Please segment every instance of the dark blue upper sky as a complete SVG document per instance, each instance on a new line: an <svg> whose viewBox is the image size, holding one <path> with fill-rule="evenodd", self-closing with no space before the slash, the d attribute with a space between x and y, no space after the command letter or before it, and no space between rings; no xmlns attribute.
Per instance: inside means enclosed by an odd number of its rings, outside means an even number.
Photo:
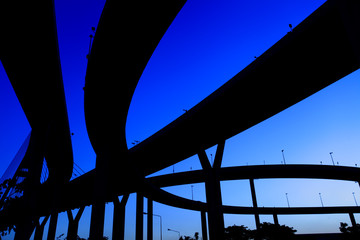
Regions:
<svg viewBox="0 0 360 240"><path fill-rule="evenodd" d="M181 115L184 109L189 109L222 85L270 47L289 31L289 24L295 27L322 4L325 0L281 0L267 1L263 0L241 1L232 0L222 1L188 0L170 27L151 58L138 84L130 107L126 131L129 148L134 140L142 141ZM287 164L332 164L329 152L333 152L334 160L341 165L355 166L360 163L360 157L357 151L360 141L359 115L360 99L358 95L360 91L359 72L355 72L290 108L228 140L225 147L223 166L234 166L256 164L280 164L282 160L281 150L284 150ZM83 96L89 39L92 26L96 27L105 1L101 0L55 1L60 54L66 98L73 144L75 162L87 172L95 167L95 154L88 139L84 117ZM353 182L340 182L320 180L255 180L259 206L287 206L285 192L292 206L320 206L319 194L321 191L325 205L355 205L353 196L360 198L359 186ZM1 113L0 126L0 174L4 172L29 132L30 128L5 73L1 66L0 71L0 109ZM337 232L340 221L350 222L347 215L332 215L330 216L279 216L280 223L295 227L300 232ZM200 230L200 215L190 211L176 209L156 204L153 212L163 216L163 229L172 228L188 235ZM248 181L222 182L223 203L244 206L252 206ZM225 225L244 225L255 228L254 216L235 216L225 215ZM133 239L134 230L134 195L129 200L126 230L127 239ZM176 164L174 168L176 172L201 168L195 155L184 162ZM191 199L191 186L178 186L166 190ZM86 237L88 233L89 209L87 209L81 222L79 236ZM195 200L205 200L204 187L202 183L193 186ZM59 217L62 223L59 232L66 231L66 215ZM105 234L110 237L111 214L109 212ZM168 239L176 239L176 233L164 231ZM172 173L173 167L160 171L160 173ZM273 221L270 217L262 216L261 221ZM215 155L215 148L211 148L206 152ZM114 29L121 39L121 29ZM154 229L158 226L155 218ZM108 204L108 212L113 207Z"/></svg>

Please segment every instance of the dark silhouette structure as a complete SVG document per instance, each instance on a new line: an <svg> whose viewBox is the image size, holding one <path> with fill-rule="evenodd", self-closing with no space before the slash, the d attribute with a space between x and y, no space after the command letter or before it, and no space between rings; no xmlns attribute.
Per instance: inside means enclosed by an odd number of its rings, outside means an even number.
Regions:
<svg viewBox="0 0 360 240"><path fill-rule="evenodd" d="M88 59L85 89L85 117L89 138L97 156L95 169L69 182L73 166L72 148L59 57L53 0L35 2L21 1L21 3L6 1L0 5L0 26L2 30L0 41L0 58L19 100L32 128L30 143L23 161L28 171L20 208L32 210L22 212L20 217L9 210L0 214L0 222L17 225L16 239L28 239L36 226L38 236L42 236L43 223L38 222L39 217L45 216L50 219L48 239L54 239L57 222L57 213L67 211L69 218L68 240L77 236L77 228L84 206L92 205L90 240L102 239L103 233L105 202L114 202L114 229L112 239L123 239L126 201L130 193L137 192L136 240L143 239L143 202L145 196L150 207L154 201L181 208L195 210L201 214L203 239L220 240L224 235L224 213L239 214L251 214L255 216L256 225L260 227L259 214L273 215L276 225L280 214L315 214L348 213L353 225L357 225L352 214L360 212L360 207L258 208L253 180L260 178L315 178L359 181L360 169L351 167L304 165L282 165L221 168L222 158L226 140L289 107L360 68L360 2L353 0L329 0L268 50L216 91L173 122L152 136L130 149L127 148L125 133L126 116L136 85L149 59L163 35L184 4L183 0L170 1L166 0L140 2L107 0L99 22ZM220 180L249 179L254 207L223 206L221 199ZM206 203L188 200L164 191L159 187L204 182L206 189ZM150 174L188 158L198 154L203 170L146 178ZM45 158L49 171L49 177L45 183L40 184L41 167ZM212 166L208 160L204 150L217 144L217 151ZM69 210L80 207L78 215L74 217ZM27 45L23 44L24 35L32 35ZM115 28L122 30L120 42ZM148 231L152 229L152 221L148 221ZM152 216L152 206L148 211L148 216ZM120 203L116 198L125 195ZM152 232L148 232L148 240L152 238Z"/></svg>

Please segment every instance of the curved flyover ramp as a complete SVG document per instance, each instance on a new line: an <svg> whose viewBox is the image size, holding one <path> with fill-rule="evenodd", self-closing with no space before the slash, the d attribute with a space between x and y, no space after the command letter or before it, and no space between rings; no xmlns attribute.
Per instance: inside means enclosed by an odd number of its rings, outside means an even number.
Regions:
<svg viewBox="0 0 360 240"><path fill-rule="evenodd" d="M356 70L360 67L358 46L359 35L360 19L357 13L360 9L359 4L354 1L328 1L248 66L213 93L173 122L130 150L129 158L142 168L144 175L150 174L196 154L200 151L206 149L247 129L265 120L313 94Z"/></svg>
<svg viewBox="0 0 360 240"><path fill-rule="evenodd" d="M359 4L352 1L328 1L264 53L220 88L193 108L173 122L149 138L130 149L128 155L125 150L123 155L115 155L114 150L106 149L108 143L114 149L125 148L125 139L116 139L124 136L126 111L122 113L121 121L114 115L126 109L131 98L128 90L124 90L120 88L110 89L115 83L108 75L104 81L98 80L93 89L85 89L92 92L92 99L85 99L95 105L95 110L90 108L90 104L86 106L89 135L97 154L106 152L114 154L114 160L124 165L127 157L146 175L150 174L178 162L241 132L293 105L356 70L360 67L359 52L355 43L360 37L360 19L356 13L359 8ZM94 178L96 169L70 183L69 191L73 199L88 199L90 205L93 187ZM121 183L119 175L119 181L109 184L114 192L121 194L127 191L132 191L129 181ZM117 60L117 65L113 67L112 73L122 73L122 68L116 68L121 60ZM351 9L344 19L344 6ZM137 80L134 76L131 85L133 89ZM100 39L100 27L96 36ZM99 79L101 73L99 68L97 75ZM95 56L95 42L92 54ZM95 88L101 88L98 95ZM123 83L125 89L130 89L125 87L129 83ZM81 194L75 191L81 188ZM104 35L103 44L107 41ZM104 105L107 109L99 109ZM115 143L110 142L115 138ZM348 18L352 19L349 23Z"/></svg>
<svg viewBox="0 0 360 240"><path fill-rule="evenodd" d="M184 0L140 1L121 1L107 0L97 28L89 59L86 76L85 91L85 116L88 134L92 145L97 155L97 169L101 165L106 165L118 175L132 175L131 166L127 156L128 152L125 135L125 129L127 114L135 88L147 63L156 47L164 34L185 2Z"/></svg>
<svg viewBox="0 0 360 240"><path fill-rule="evenodd" d="M49 182L68 182L72 174L73 160L72 149L66 105L61 69L53 1L3 1L0 5L0 24L1 28L0 49L0 59L9 78L32 130L32 138L36 138L36 150L40 155L39 161L43 161L43 154L45 156L49 170Z"/></svg>
<svg viewBox="0 0 360 240"><path fill-rule="evenodd" d="M23 197L19 200L19 204L1 212L0 223L15 224L19 230L15 238L26 239L30 237L34 226L32 223L41 209L54 207L54 192L61 196L61 191L58 187L70 180L73 167L73 157L69 126L60 62L54 7L54 1L49 0L43 1L1 1L0 6L0 27L1 31L0 44L0 59L2 63L24 112L32 129L29 146L20 166L29 170L25 173L26 179L26 184ZM45 157L49 171L48 181L42 187L46 185L50 188L49 192L39 187L42 168L44 157ZM41 202L42 198L48 201Z"/></svg>

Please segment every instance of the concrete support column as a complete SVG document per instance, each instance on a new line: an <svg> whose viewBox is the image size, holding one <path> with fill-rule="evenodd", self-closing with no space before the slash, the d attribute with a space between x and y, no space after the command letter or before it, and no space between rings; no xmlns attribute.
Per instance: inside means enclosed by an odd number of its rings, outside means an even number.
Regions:
<svg viewBox="0 0 360 240"><path fill-rule="evenodd" d="M89 240L93 240L102 239L103 235L104 222L105 208L105 202L99 202L92 205L91 219L90 228L90 233Z"/></svg>
<svg viewBox="0 0 360 240"><path fill-rule="evenodd" d="M55 240L56 235L56 231L58 218L58 214L57 212L53 212L51 215L50 220L48 233L47 240Z"/></svg>
<svg viewBox="0 0 360 240"><path fill-rule="evenodd" d="M153 240L153 203L152 199L148 198L147 201L147 240Z"/></svg>
<svg viewBox="0 0 360 240"><path fill-rule="evenodd" d="M36 228L34 236L34 240L42 240L43 238L43 236L44 228L50 216L49 214L48 216L46 216L43 220L41 224L40 224L39 220L37 224L36 223Z"/></svg>
<svg viewBox="0 0 360 240"><path fill-rule="evenodd" d="M280 226L279 225L278 217L276 213L273 214L274 223L276 226Z"/></svg>
<svg viewBox="0 0 360 240"><path fill-rule="evenodd" d="M349 213L349 216L353 227L357 226L355 225L357 224L353 213Z"/></svg>
<svg viewBox="0 0 360 240"><path fill-rule="evenodd" d="M224 221L222 209L222 205L221 190L219 176L219 171L221 164L225 140L218 145L214 163L214 168L211 166L205 151L201 151L198 155L206 176L205 181L205 185L206 195L208 210L208 216L209 234L210 240L220 240L224 239Z"/></svg>
<svg viewBox="0 0 360 240"><path fill-rule="evenodd" d="M35 212L37 208L37 202L38 192L40 184L40 180L44 158L44 149L46 136L46 132L42 129L35 129L35 127L32 131L29 144L28 149L21 164L25 164L28 168L28 171L23 191L23 197L25 204L23 209L21 209L22 215L23 216L19 216L21 222L16 226L17 230L15 234L14 240L20 240L29 239L36 225L37 218Z"/></svg>
<svg viewBox="0 0 360 240"><path fill-rule="evenodd" d="M254 179L249 179L250 183L251 194L252 196L253 207L255 212L254 216L255 216L256 227L259 231L260 225L260 221L259 217L257 201L255 189L254 183Z"/></svg>
<svg viewBox="0 0 360 240"><path fill-rule="evenodd" d="M215 171L211 170L207 174L207 179L205 183L206 192L206 196L208 207L208 218L209 226L210 240L222 240L224 235L224 221L222 209L222 204L221 193L220 182Z"/></svg>
<svg viewBox="0 0 360 240"><path fill-rule="evenodd" d="M89 240L97 240L103 238L104 224L105 212L105 197L107 193L108 173L108 165L106 156L102 158L97 155L96 164L95 180L94 187L94 204L92 205L90 229Z"/></svg>
<svg viewBox="0 0 360 240"><path fill-rule="evenodd" d="M129 196L129 194L125 194L120 202L117 196L115 200L113 201L114 205L113 224L113 228L112 239L115 240L124 240L125 220L125 210L126 204L128 200Z"/></svg>
<svg viewBox="0 0 360 240"><path fill-rule="evenodd" d="M30 219L26 218L28 219L23 219L21 223L17 225L16 226L16 231L15 235L14 240L23 240L30 239L32 233L35 227L34 222Z"/></svg>
<svg viewBox="0 0 360 240"><path fill-rule="evenodd" d="M201 211L201 218L202 234L202 239L204 240L208 240L207 233L207 229L206 214L204 211Z"/></svg>
<svg viewBox="0 0 360 240"><path fill-rule="evenodd" d="M71 210L67 210L67 212L69 223L68 227L67 240L75 240L77 239L78 227L80 219L85 208L85 206L81 207L75 217L74 219Z"/></svg>
<svg viewBox="0 0 360 240"><path fill-rule="evenodd" d="M144 206L143 193L139 192L137 192L136 205L136 240L143 240L143 222Z"/></svg>

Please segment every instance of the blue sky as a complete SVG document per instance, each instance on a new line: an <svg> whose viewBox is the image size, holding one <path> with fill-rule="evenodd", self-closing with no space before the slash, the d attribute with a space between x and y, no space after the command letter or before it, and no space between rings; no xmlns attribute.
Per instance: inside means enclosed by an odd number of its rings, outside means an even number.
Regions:
<svg viewBox="0 0 360 240"><path fill-rule="evenodd" d="M134 140L142 141L183 114L183 109L189 109L211 93L254 60L254 56L259 56L289 31L289 24L296 26L322 4L325 0L284 0L220 1L188 0L170 27L152 56L138 84L130 107L126 131L129 148ZM259 164L281 164L283 149L287 164L332 164L329 152L333 152L334 162L348 166L360 165L360 155L357 150L360 143L360 96L360 71L357 71L295 105L226 141L223 166L235 166ZM66 98L73 144L75 162L87 172L95 167L95 154L88 139L84 117L83 92L91 27L96 26L105 1L101 0L81 1L55 1L60 53ZM354 182L288 179L268 180L255 180L259 207L287 207L286 192L291 206L321 206L319 196L321 192L325 206L355 206L354 196L360 201L359 185ZM0 109L1 113L0 136L0 174L3 173L30 131L30 127L7 78L6 74L0 65ZM180 231L182 235L193 235L195 231L201 232L200 213L154 204L154 213L162 216L164 235L165 239L176 240L177 233L167 232L168 228ZM322 232L337 232L340 221L350 222L349 216L341 215L279 216L280 223L292 226L301 233ZM249 183L245 180L221 183L223 203L229 205L252 206ZM135 194L131 194L128 202L126 224L126 239L134 239L135 211ZM225 215L225 226L236 224L255 228L254 216ZM174 166L176 172L200 168L198 157L194 156ZM86 208L80 224L79 236L88 237L90 208ZM184 185L165 189L191 199L191 185ZM205 200L204 184L194 184L193 189L194 200ZM111 214L112 204L107 204L105 235L111 236ZM67 219L66 214L60 214L57 236L66 231ZM154 235L158 237L159 219L154 217ZM170 167L155 174L171 173L174 167ZM261 216L261 221L273 221L270 216ZM208 155L215 154L216 146L207 150ZM359 223L360 217L356 215Z"/></svg>

